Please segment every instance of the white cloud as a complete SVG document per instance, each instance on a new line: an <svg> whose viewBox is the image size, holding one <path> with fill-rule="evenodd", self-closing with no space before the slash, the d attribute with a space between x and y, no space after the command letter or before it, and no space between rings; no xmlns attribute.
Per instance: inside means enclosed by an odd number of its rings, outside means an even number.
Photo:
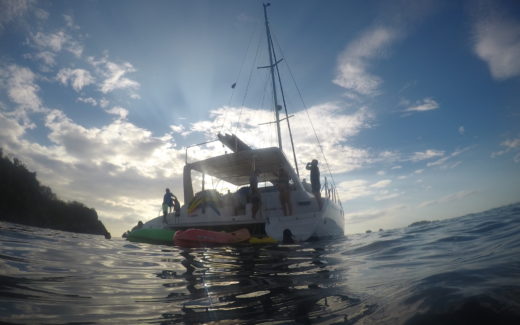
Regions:
<svg viewBox="0 0 520 325"><path fill-rule="evenodd" d="M426 98L421 101L416 102L416 104L408 107L403 111L407 112L421 112L438 109L439 105L434 99L430 98Z"/></svg>
<svg viewBox="0 0 520 325"><path fill-rule="evenodd" d="M50 129L49 139L57 146L63 148L70 160L76 162L87 161L97 165L110 164L115 174L131 169L144 176L153 178L162 175L171 175L172 170L180 171L181 167L168 169L166 166L173 160L171 154L172 145L168 139L154 138L150 131L138 127L121 118L101 128L87 128L73 122L62 111L52 110L46 117L45 126ZM121 117L126 116L126 110L116 106L110 112Z"/></svg>
<svg viewBox="0 0 520 325"><path fill-rule="evenodd" d="M370 197L377 201L385 200L399 196L400 194L394 191L386 189L393 182L388 179L379 181L371 184L367 180L357 179L359 180L345 181L338 184L338 189L341 194L341 199L344 201L348 201L353 200L364 197Z"/></svg>
<svg viewBox="0 0 520 325"><path fill-rule="evenodd" d="M494 158L507 154L511 152L515 153L514 161L518 163L519 161L520 163L520 153L515 152L520 151L520 138L515 138L511 139L507 139L500 143L500 145L503 149L499 151L491 153L491 157Z"/></svg>
<svg viewBox="0 0 520 325"><path fill-rule="evenodd" d="M18 142L20 138L25 132L25 127L21 125L14 119L10 117L0 109L0 143L2 143L2 147L7 145L14 144Z"/></svg>
<svg viewBox="0 0 520 325"><path fill-rule="evenodd" d="M365 96L367 95L372 96L377 95L383 82L382 78L372 72L375 60L387 57L390 49L393 44L407 35L412 26L429 14L435 10L435 6L434 2L428 0L422 1L423 0L407 1L405 0L400 3L389 5L382 5L380 15L375 25L365 30L359 37L348 44L343 52L339 55L338 60L336 77L332 82L350 91L346 95L351 97L361 95Z"/></svg>
<svg viewBox="0 0 520 325"><path fill-rule="evenodd" d="M110 103L107 99L103 98L102 97L99 101L99 106L103 108L106 108L109 104Z"/></svg>
<svg viewBox="0 0 520 325"><path fill-rule="evenodd" d="M128 110L124 109L126 108L118 107L117 106L105 111L107 112L107 113L119 116L120 119L126 119L126 118L128 115Z"/></svg>
<svg viewBox="0 0 520 325"><path fill-rule="evenodd" d="M27 0L4 0L0 2L0 32L5 28L7 24L19 17L25 14L29 8L31 2Z"/></svg>
<svg viewBox="0 0 520 325"><path fill-rule="evenodd" d="M337 185L338 189L341 194L342 201L347 201L371 195L373 193L369 186L368 182L365 180L357 179L359 180L345 181L342 182Z"/></svg>
<svg viewBox="0 0 520 325"><path fill-rule="evenodd" d="M139 83L124 76L128 73L134 72L136 71L132 64L125 62L120 64L109 61L107 57L104 57L98 60L91 57L87 59L93 66L97 68L99 73L104 77L104 80L100 86L100 91L106 94L118 89L128 89L134 91L140 87ZM138 94L132 93L134 95Z"/></svg>
<svg viewBox="0 0 520 325"><path fill-rule="evenodd" d="M78 96L77 101L89 104L93 106L97 106L98 104L97 100L95 98L89 97L79 97Z"/></svg>
<svg viewBox="0 0 520 325"><path fill-rule="evenodd" d="M355 224L367 222L375 219L379 219L390 216L394 213L398 211L408 208L404 205L396 205L380 209L367 209L362 211L358 211L351 213L346 213L345 216L347 224Z"/></svg>
<svg viewBox="0 0 520 325"><path fill-rule="evenodd" d="M502 14L492 10L491 13L486 13L479 16L474 26L475 38L474 51L480 58L488 64L491 74L495 79L500 80L520 76L520 22L505 14Z"/></svg>
<svg viewBox="0 0 520 325"><path fill-rule="evenodd" d="M344 88L363 95L372 95L376 93L379 87L382 82L381 78L366 71L370 68L371 60L381 57L385 50L392 42L396 40L398 35L396 30L388 27L379 26L365 32L360 38L349 44L339 57L336 78L332 81L336 84Z"/></svg>
<svg viewBox="0 0 520 325"><path fill-rule="evenodd" d="M162 190L167 186L180 195L182 168L184 161L184 150L175 146L174 139L169 135L154 138L150 131L140 128L125 120L126 110L120 107L110 110L121 117L102 127L85 127L74 122L60 110L48 110L45 116L45 125L40 127L47 127L50 132L48 138L52 144L41 145L24 138L26 126L13 114L0 109L0 140L5 153L13 153L31 170L36 171L42 183L51 187L64 200L78 200L96 209L102 218L120 219L124 215L140 216L144 221L154 216L154 210L160 203Z"/></svg>
<svg viewBox="0 0 520 325"><path fill-rule="evenodd" d="M29 36L28 43L37 50L37 52L25 54L26 59L27 58L39 60L44 64L43 70L48 70L56 64L56 55L64 50L69 52L78 58L83 54L83 45L74 39L64 30L60 30L52 33L46 33L39 31Z"/></svg>
<svg viewBox="0 0 520 325"><path fill-rule="evenodd" d="M458 161L451 163L450 162L452 159L467 151L471 149L471 147L466 147L464 148L455 150L454 152L435 161L427 163L428 168L429 167L438 166L442 169L454 168L461 164L461 161Z"/></svg>
<svg viewBox="0 0 520 325"><path fill-rule="evenodd" d="M45 65L52 66L53 66L56 64L55 57L56 57L55 53L53 53L49 51L43 51L38 53L37 52L34 56L34 58L35 58L42 61ZM33 56L29 54L28 56L32 57Z"/></svg>
<svg viewBox="0 0 520 325"><path fill-rule="evenodd" d="M42 32L38 32L31 35L31 39L34 45L38 48L43 49L47 49L53 52L57 52L61 51L66 43L70 38L64 31L57 31L59 32L47 34Z"/></svg>
<svg viewBox="0 0 520 325"><path fill-rule="evenodd" d="M464 135L465 134L465 130L464 126L460 126L458 129L458 133L461 135Z"/></svg>
<svg viewBox="0 0 520 325"><path fill-rule="evenodd" d="M39 87L35 82L36 76L30 69L16 65L11 65L1 71L0 72L0 77L5 80L8 96L10 100L18 105L22 108L37 111L41 109L41 101L38 95Z"/></svg>
<svg viewBox="0 0 520 325"><path fill-rule="evenodd" d="M56 78L63 84L66 85L70 82L71 86L77 91L80 91L84 87L90 84L94 83L95 80L88 70L80 69L76 69L64 68L66 69L61 69L58 73Z"/></svg>
<svg viewBox="0 0 520 325"><path fill-rule="evenodd" d="M378 188L376 189L384 188L388 186L392 183L392 181L388 179L384 180L382 180L375 183L369 186L372 188Z"/></svg>
<svg viewBox="0 0 520 325"><path fill-rule="evenodd" d="M366 150L356 148L346 145L349 138L358 134L362 129L369 128L372 115L368 109L362 108L349 114L344 113L345 108L338 103L326 103L310 107L306 112L302 111L294 113L291 119L291 127L295 143L298 163L301 169L309 161L314 158L320 160L320 166L324 174L326 167L316 137L312 129L316 130L321 146L326 154L326 158L330 167L335 173L339 173L359 168L368 162L374 159ZM277 146L275 126L271 124L259 125L264 122L269 122L273 120L272 112L248 108L223 107L211 111L210 119L192 124L182 135L187 135L191 132L198 132L204 134L207 139L213 139L217 133L233 133L238 129L237 135L246 143L257 148L262 147ZM284 151L290 153L291 149L288 132L284 121L282 133ZM332 125L340 125L343 127L329 127ZM292 155L288 154L292 163ZM236 120L240 115L240 121Z"/></svg>
<svg viewBox="0 0 520 325"><path fill-rule="evenodd" d="M377 201L381 201L393 199L402 195L398 192L384 191L374 197L374 200Z"/></svg>
<svg viewBox="0 0 520 325"><path fill-rule="evenodd" d="M67 27L71 29L80 29L80 27L79 26L75 24L74 19L71 15L66 15L66 13L63 17Z"/></svg>
<svg viewBox="0 0 520 325"><path fill-rule="evenodd" d="M429 149L423 152L415 152L410 159L412 162L416 162L426 160L432 159L437 157L441 157L444 156L444 151L435 150L431 149Z"/></svg>
<svg viewBox="0 0 520 325"><path fill-rule="evenodd" d="M478 190L466 190L464 191L460 191L440 198L435 200L421 202L418 206L418 207L422 208L435 205L447 203L460 200L471 195L475 194L479 192Z"/></svg>

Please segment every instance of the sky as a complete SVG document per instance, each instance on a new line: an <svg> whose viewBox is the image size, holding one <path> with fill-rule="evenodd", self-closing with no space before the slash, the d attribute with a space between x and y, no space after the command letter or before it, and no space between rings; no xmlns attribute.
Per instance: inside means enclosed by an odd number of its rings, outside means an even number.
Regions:
<svg viewBox="0 0 520 325"><path fill-rule="evenodd" d="M516 1L356 1L280 0L271 2L268 13L282 79L301 177L310 178L303 164L316 158L320 161L321 174L336 184L346 216L346 234L408 226L411 222L454 217L520 201L520 3ZM113 236L118 236L141 220L145 221L158 216L165 187L169 187L182 201L182 171L187 153L189 162L225 152L217 141L196 148L192 145L216 139L216 133L234 133L254 148L277 146L273 109L267 69L257 69L268 64L262 1L121 1L58 1L0 0L0 145L5 155L18 158L63 200L75 200L95 209ZM293 157L286 127L282 122L283 146L287 157Z"/></svg>

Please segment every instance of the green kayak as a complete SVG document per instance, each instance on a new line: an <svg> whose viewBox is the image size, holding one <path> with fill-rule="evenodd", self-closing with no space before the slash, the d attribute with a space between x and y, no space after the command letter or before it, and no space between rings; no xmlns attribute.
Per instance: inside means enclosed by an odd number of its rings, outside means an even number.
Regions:
<svg viewBox="0 0 520 325"><path fill-rule="evenodd" d="M173 243L173 239L175 232L174 230L164 229L139 229L133 231L128 234L127 239L131 241L144 242L164 242Z"/></svg>

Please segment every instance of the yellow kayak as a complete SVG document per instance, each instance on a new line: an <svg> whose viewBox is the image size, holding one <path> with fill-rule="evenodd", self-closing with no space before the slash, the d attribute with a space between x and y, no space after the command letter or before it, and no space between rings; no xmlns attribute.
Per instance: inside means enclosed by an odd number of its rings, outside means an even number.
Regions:
<svg viewBox="0 0 520 325"><path fill-rule="evenodd" d="M249 243L252 244L270 244L277 243L278 241L271 237L252 237L249 239Z"/></svg>

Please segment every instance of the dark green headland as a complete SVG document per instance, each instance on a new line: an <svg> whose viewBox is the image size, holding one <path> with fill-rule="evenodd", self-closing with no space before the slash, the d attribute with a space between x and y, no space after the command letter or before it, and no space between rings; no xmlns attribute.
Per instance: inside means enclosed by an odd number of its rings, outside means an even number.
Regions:
<svg viewBox="0 0 520 325"><path fill-rule="evenodd" d="M75 201L65 202L57 198L49 187L41 185L37 179L35 172L31 172L24 166L22 162L15 158L11 160L3 154L3 150L0 147L0 220L27 225L80 233L104 235L106 238L110 238L110 234L99 219L95 210Z"/></svg>

